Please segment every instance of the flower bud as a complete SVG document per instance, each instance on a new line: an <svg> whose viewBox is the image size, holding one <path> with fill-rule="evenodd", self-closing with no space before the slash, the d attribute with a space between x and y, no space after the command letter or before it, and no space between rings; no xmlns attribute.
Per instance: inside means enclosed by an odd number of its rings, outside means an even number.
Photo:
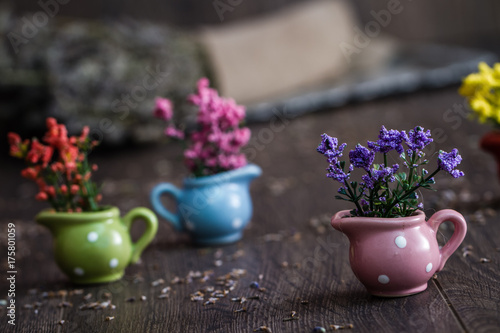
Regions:
<svg viewBox="0 0 500 333"><path fill-rule="evenodd" d="M78 190L79 190L79 186L75 184L71 185L70 189L70 193L73 195L77 194Z"/></svg>
<svg viewBox="0 0 500 333"><path fill-rule="evenodd" d="M56 196L56 192L54 186L48 186L46 189L47 194L51 197L55 197Z"/></svg>
<svg viewBox="0 0 500 333"><path fill-rule="evenodd" d="M35 197L35 199L40 201L44 201L48 199L47 193L43 192L39 192Z"/></svg>

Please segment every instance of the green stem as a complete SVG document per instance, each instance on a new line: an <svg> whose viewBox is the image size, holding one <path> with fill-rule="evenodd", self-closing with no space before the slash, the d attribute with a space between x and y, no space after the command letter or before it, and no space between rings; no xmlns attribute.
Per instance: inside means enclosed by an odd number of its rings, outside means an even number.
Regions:
<svg viewBox="0 0 500 333"><path fill-rule="evenodd" d="M415 161L415 151L412 155L409 167L409 175L408 179L411 185L413 183L412 176L413 178L413 173Z"/></svg>
<svg viewBox="0 0 500 333"><path fill-rule="evenodd" d="M364 213L358 201L358 199L353 192L350 187L348 183L346 182L345 184L347 189L348 189L350 195L357 208L361 214L360 216L363 216L364 214Z"/></svg>
<svg viewBox="0 0 500 333"><path fill-rule="evenodd" d="M370 210L373 211L373 207L374 195L375 192L372 188L370 191L370 201L369 199L370 206Z"/></svg>
<svg viewBox="0 0 500 333"><path fill-rule="evenodd" d="M385 183L386 187L385 194L384 192L384 197L388 198L389 197L390 197L389 185L387 179L386 179ZM387 153L384 153L384 167L386 168L388 167L387 162Z"/></svg>
<svg viewBox="0 0 500 333"><path fill-rule="evenodd" d="M409 174L408 178L409 184L413 184L413 173L415 168L414 166L416 162L416 156L417 156L416 152L413 152L410 161L409 170ZM403 205L403 214L406 214L407 208L406 201Z"/></svg>
<svg viewBox="0 0 500 333"><path fill-rule="evenodd" d="M373 211L373 207L374 193L377 193L373 190L375 189L370 189L370 198L369 202L370 206L370 210ZM371 172L372 171L368 170L368 175L371 179L372 175Z"/></svg>
<svg viewBox="0 0 500 333"><path fill-rule="evenodd" d="M442 169L438 168L431 174L426 178L425 178L423 182L421 182L417 185L416 185L409 190L404 193L402 197L397 200L394 201L392 205L388 208L384 217L388 217L389 214L394 206L403 200L408 196L415 191L420 187L422 183L427 183L429 179L430 179L438 173L438 172Z"/></svg>

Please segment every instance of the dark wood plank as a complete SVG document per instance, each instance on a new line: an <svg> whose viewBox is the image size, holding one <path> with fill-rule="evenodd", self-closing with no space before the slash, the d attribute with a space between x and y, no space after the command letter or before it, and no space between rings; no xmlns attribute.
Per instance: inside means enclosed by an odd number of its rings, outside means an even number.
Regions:
<svg viewBox="0 0 500 333"><path fill-rule="evenodd" d="M273 332L308 331L317 326L342 325L353 324L357 331L370 331L375 328L388 332L418 331L424 327L426 332L458 332L460 328L438 290L431 284L428 291L410 298L383 299L369 296L351 272L347 262L347 244L344 238L333 231L327 235L302 237L299 241L266 242L262 239L253 244L240 244L224 247L223 261L240 249L245 253L235 261L229 260L219 267L213 267L214 249L201 249L190 248L166 252L159 249L151 251L141 265L132 267L132 271L140 271L147 276L143 282L134 283L134 277L129 275L121 281L106 285L84 288L84 294L91 293L92 297L89 301L104 301L103 293L111 293L112 303L116 305L116 310L78 310L79 305L85 303L82 295L74 295L68 298L74 307L65 309L62 318L66 321L60 331L105 332L142 331L147 332L167 331L220 332L246 332L250 329L265 325L272 328ZM202 302L191 302L188 296L206 285L214 285L215 277L226 274L235 268L246 269L247 273L238 280L238 285L230 294L213 305L204 306ZM192 269L213 269L215 273L206 283L170 284L171 280L177 276L184 277ZM156 298L165 285L172 285L171 297L164 299ZM244 305L230 300L234 297L249 297L259 295L261 300L248 300ZM257 281L268 291L260 292L248 287L252 281ZM152 287L151 282L161 277L166 280L166 284ZM282 321L290 316L291 311L296 311L299 320ZM47 309L56 309L56 303L47 304ZM247 312L237 313L233 311L247 307ZM282 267L283 260L290 262L287 268ZM114 320L106 321L106 316L115 316ZM134 302L126 302L131 297L137 298ZM146 301L139 300L142 295L147 297ZM175 263L175 267L169 267L169 262ZM260 273L264 277L259 280Z"/></svg>
<svg viewBox="0 0 500 333"><path fill-rule="evenodd" d="M453 310L460 318L468 332L498 332L500 325L500 240L500 220L497 210L494 217L487 218L483 224L469 220L468 233L462 245L461 250L454 254L441 273L436 281L439 287L444 293ZM485 259L491 262L481 262Z"/></svg>
<svg viewBox="0 0 500 333"><path fill-rule="evenodd" d="M465 245L474 245L474 256L464 258L460 251L454 254L436 280L430 282L427 291L414 296L390 299L371 297L355 278L348 264L348 239L328 225L328 216L347 206L334 199L336 185L324 176L325 162L314 150L323 131L346 139L350 146L374 138L383 123L389 128L411 128L418 124L435 130L442 129L446 138L441 137L440 148L447 150L458 146L464 159L462 168L468 176L456 182L444 176L439 179L440 192L424 193L428 212L446 207L458 209L468 216L497 202L498 183L490 180L495 178L495 165L490 157L476 148L477 139L488 129L464 120L457 128L444 121L444 112L460 101L453 89L432 93L428 92L346 107L335 112L316 114L290 120L282 131L273 131L272 140L253 142L256 153L252 161L263 168L265 174L253 183L254 217L241 242L219 248L200 248L192 245L187 236L176 232L161 220L158 236L143 254L141 263L128 267L125 278L115 283L83 287L83 293L45 299L42 292L64 290L69 292L80 287L69 283L53 262L51 235L31 220L41 207L31 199L29 185L24 185L18 174L20 167L9 163L1 174L0 203L3 209L0 224L2 228L13 219L19 227L18 245L24 255L19 258L18 293L15 299L21 307L40 300L43 304L36 316L33 309L19 309L18 332L162 332L250 332L265 324L275 332L309 332L316 326L353 324L355 332L427 332L494 331L500 328L498 321L498 252L492 252L498 245L498 218L489 218L485 225L471 223ZM95 154L92 160L101 166L96 176L105 181L104 200L119 207L123 214L135 206L149 206L149 191L159 181L169 181L178 184L185 173L179 158L181 151L173 145L160 145L153 147L140 147ZM213 305L190 301L190 295L204 287L216 284L216 278L234 270L243 268L247 273L240 277L234 290ZM215 271L206 282L172 284L175 277L185 278L189 271ZM80 305L92 301L106 302L108 292L115 309L79 310ZM268 123L251 125L255 137L271 128ZM250 299L242 305L230 298L245 297L259 295L259 300ZM169 285L172 289L168 298L158 299L161 289ZM255 280L267 291L260 292L248 286ZM323 221L323 228L311 227L310 219ZM292 311L297 312L298 320L284 321ZM14 331L1 320L0 332ZM493 260L489 263L478 263L477 259L484 256ZM6 284L0 284L1 300L6 294ZM164 284L153 287L151 283L161 278L165 280ZM140 222L134 229L134 238L141 232ZM63 301L71 302L72 307L57 307ZM222 266L215 266L215 260L222 260ZM4 318L5 308L0 307L0 315ZM56 323L61 319L66 321L62 327ZM33 295L28 291L33 288L39 290ZM84 300L84 295L91 293L91 299ZM244 307L247 312L233 312ZM106 321L106 316L113 316L114 320ZM126 301L135 296L135 303Z"/></svg>

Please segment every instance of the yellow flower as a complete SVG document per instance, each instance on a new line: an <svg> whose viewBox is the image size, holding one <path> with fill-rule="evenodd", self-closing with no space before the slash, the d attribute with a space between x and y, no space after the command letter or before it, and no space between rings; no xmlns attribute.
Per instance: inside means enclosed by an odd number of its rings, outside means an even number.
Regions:
<svg viewBox="0 0 500 333"><path fill-rule="evenodd" d="M480 74L476 73L469 74L463 81L462 85L459 89L459 93L464 96L467 97L472 96L475 94L476 90L480 89L481 86L483 82L483 78Z"/></svg>
<svg viewBox="0 0 500 333"><path fill-rule="evenodd" d="M476 112L480 122L483 123L489 118L492 116L492 108L490 104L483 98L479 96L470 100L470 104L472 109Z"/></svg>
<svg viewBox="0 0 500 333"><path fill-rule="evenodd" d="M492 87L500 87L500 67L495 64L494 68L489 67L486 63L482 62L479 64L479 68L480 72L484 79L484 83L487 84Z"/></svg>
<svg viewBox="0 0 500 333"><path fill-rule="evenodd" d="M482 62L479 65L479 73L473 73L464 78L461 87L459 88L459 92L462 96L466 97L472 109L480 122L483 123L489 121L497 125L500 125L500 63L496 63L493 67L489 67L486 63Z"/></svg>

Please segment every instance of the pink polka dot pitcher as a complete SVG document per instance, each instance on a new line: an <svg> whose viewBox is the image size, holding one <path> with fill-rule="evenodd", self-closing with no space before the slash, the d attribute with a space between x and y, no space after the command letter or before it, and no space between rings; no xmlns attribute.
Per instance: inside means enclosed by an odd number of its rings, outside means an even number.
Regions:
<svg viewBox="0 0 500 333"><path fill-rule="evenodd" d="M361 283L366 287L369 293L378 296L393 297L406 296L424 291L427 287L427 283L433 274L442 270L447 260L459 246L466 235L467 227L464 217L456 211L447 209L436 212L427 222L425 215L422 211L418 211L413 216L397 218L351 217L348 210L341 211L334 215L331 220L332 227L346 234L350 242L349 258L352 270ZM451 239L440 249L436 237L437 230L442 223L448 221L452 222L455 229Z"/></svg>

